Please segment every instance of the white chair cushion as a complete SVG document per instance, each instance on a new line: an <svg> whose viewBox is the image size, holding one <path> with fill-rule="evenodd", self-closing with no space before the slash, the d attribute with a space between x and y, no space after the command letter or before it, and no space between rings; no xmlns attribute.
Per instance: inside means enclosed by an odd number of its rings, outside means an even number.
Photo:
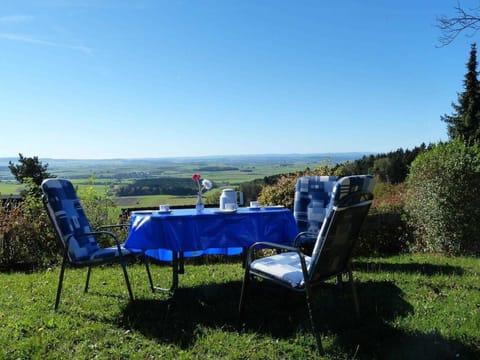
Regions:
<svg viewBox="0 0 480 360"><path fill-rule="evenodd" d="M262 258L256 260L251 263L251 267L254 271L266 274L288 284L295 289L303 286L304 282L300 261L298 254L294 252L287 252L276 255ZM305 256L306 265L308 270L310 263L310 257Z"/></svg>

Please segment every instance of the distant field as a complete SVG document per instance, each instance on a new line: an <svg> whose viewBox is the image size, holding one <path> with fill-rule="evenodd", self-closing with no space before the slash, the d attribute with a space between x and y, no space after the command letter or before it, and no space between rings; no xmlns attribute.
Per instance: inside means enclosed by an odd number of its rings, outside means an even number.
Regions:
<svg viewBox="0 0 480 360"><path fill-rule="evenodd" d="M17 195L26 188L22 185L13 181L0 181L0 195ZM96 182L94 185L88 184L82 181L72 180L72 182L80 188L88 186L93 186L93 188L100 192L101 191L105 190L106 186L105 184L99 183Z"/></svg>
<svg viewBox="0 0 480 360"><path fill-rule="evenodd" d="M67 178L80 188L87 186L92 186L98 191L113 190L124 184L132 182L137 179L149 179L163 177L191 178L193 173L200 173L202 178L211 180L219 187L234 187L246 182L274 175L300 171L310 168L314 168L327 164L333 164L361 158L364 154L358 153L346 154L315 154L303 155L299 154L283 155L255 155L245 156L176 158L162 159L121 159L99 160L80 160L40 159L43 164L49 164L48 171L55 176ZM122 208L129 207L149 207L156 208L161 202L173 205L193 205L195 201L194 197L165 195L149 195L147 196L129 196L117 198L117 205ZM20 193L24 187L15 182L7 166L9 161L16 162L15 158L0 158L0 195L15 195Z"/></svg>
<svg viewBox="0 0 480 360"><path fill-rule="evenodd" d="M24 188L22 185L15 182L10 182L0 181L0 195L12 195L19 194L22 190Z"/></svg>
<svg viewBox="0 0 480 360"><path fill-rule="evenodd" d="M175 206L176 205L190 205L194 206L195 202L195 197L189 196L191 197L177 197L166 195L153 195L149 196L138 196L118 197L116 201L116 206L123 208L133 208L137 207L140 208L149 207L153 209L158 208L159 204L167 204Z"/></svg>

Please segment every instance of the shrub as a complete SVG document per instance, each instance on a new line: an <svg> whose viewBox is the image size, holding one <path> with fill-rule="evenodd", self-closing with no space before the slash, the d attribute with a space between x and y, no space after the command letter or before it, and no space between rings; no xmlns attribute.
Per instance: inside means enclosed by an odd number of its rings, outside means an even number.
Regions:
<svg viewBox="0 0 480 360"><path fill-rule="evenodd" d="M365 256L384 255L394 255L408 251L408 244L410 240L410 236L406 222L404 220L404 208L406 188L405 183L397 184L377 181L374 192L374 201L360 233L358 242L355 250L355 254Z"/></svg>
<svg viewBox="0 0 480 360"><path fill-rule="evenodd" d="M93 176L90 180L90 186L76 189L77 194L81 201L82 206L93 230L94 230L103 225L118 224L120 223L121 213L121 209L115 206L115 198L109 193L107 185L102 192L97 191L93 186L94 184L94 180ZM114 245L112 237L100 237L97 239L101 247ZM128 228L111 229L107 230L116 232L120 239L126 237Z"/></svg>
<svg viewBox="0 0 480 360"><path fill-rule="evenodd" d="M333 168L323 163L321 166L312 170L308 169L303 172L299 172L295 174L282 175L277 178L274 184L264 186L258 198L260 203L266 205L272 204L275 205L283 205L289 209L293 210L295 191L295 187L297 179L302 176L312 175L313 176L329 176L333 175Z"/></svg>
<svg viewBox="0 0 480 360"><path fill-rule="evenodd" d="M222 189L218 188L215 188L211 190L206 192L203 194L204 202L206 205L210 205L219 204L219 200L222 192Z"/></svg>
<svg viewBox="0 0 480 360"><path fill-rule="evenodd" d="M480 149L478 145L472 146L467 146L459 140L455 140L448 143L442 143L435 146L430 150L419 155L412 164L407 183L408 187L406 202L406 210L408 214L408 223L413 230L414 240L411 248L418 251L439 252L453 255L464 254L480 254L480 248L478 237L480 230L480 199L478 195L480 190Z"/></svg>
<svg viewBox="0 0 480 360"><path fill-rule="evenodd" d="M293 176L281 176L277 181L275 185L269 185L264 187L258 199L261 204L268 205L283 205L289 209L293 209L294 196L295 192L295 186L297 177Z"/></svg>
<svg viewBox="0 0 480 360"><path fill-rule="evenodd" d="M48 265L58 260L57 242L41 200L38 186L31 181L26 180L27 190L25 191L23 201L11 204L10 206L0 207L0 234L1 238L0 247L0 266L4 269L30 269Z"/></svg>
<svg viewBox="0 0 480 360"><path fill-rule="evenodd" d="M241 184L240 183L239 190L243 192L245 204L249 204L250 201L253 201L258 199L259 195L261 192L264 185L263 181L258 179L249 182L245 182Z"/></svg>
<svg viewBox="0 0 480 360"><path fill-rule="evenodd" d="M57 239L50 221L42 203L39 187L31 181L27 181L27 190L24 194L23 201L0 208L0 268L9 270L44 267L58 262L61 257ZM113 197L108 193L107 187L103 193L98 193L92 186L76 189L93 230L102 225L119 223L120 209L116 208ZM102 246L113 245L110 237L102 237L97 239ZM120 237L126 236L126 230L118 232Z"/></svg>
<svg viewBox="0 0 480 360"><path fill-rule="evenodd" d="M109 192L107 187L101 192L97 191L93 186L94 184L92 179L90 184L92 185L76 189L77 194L81 201L82 206L93 230L100 226L108 224L117 224L119 221L121 210L115 206L115 199Z"/></svg>

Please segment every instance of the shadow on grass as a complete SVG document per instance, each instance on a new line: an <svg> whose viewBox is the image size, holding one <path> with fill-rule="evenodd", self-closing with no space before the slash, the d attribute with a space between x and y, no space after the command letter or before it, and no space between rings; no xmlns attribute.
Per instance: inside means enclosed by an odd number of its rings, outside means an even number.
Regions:
<svg viewBox="0 0 480 360"><path fill-rule="evenodd" d="M345 357L345 354L355 354L356 358L375 359L407 359L411 358L422 359L432 358L439 359L455 358L456 354L462 354L462 359L477 356L478 350L469 348L459 342L448 340L437 334L410 334L392 327L388 322L398 317L403 317L413 312L413 307L403 299L402 291L391 282L382 281L378 282L371 281L359 284L357 289L360 301L361 319L357 322L349 286L342 291L332 284L326 284L315 290L314 302L315 320L323 338L331 336L334 340L327 350L332 356ZM167 302L162 302L157 299L139 299L127 305L120 320L123 327L136 330L161 343L174 344L186 349L195 344L198 326L207 327L236 333L238 321L238 304L241 281L179 289L174 300ZM245 332L261 334L278 338L291 338L300 333L311 333L310 325L303 294L294 293L282 288L263 283L252 282L245 312Z"/></svg>
<svg viewBox="0 0 480 360"><path fill-rule="evenodd" d="M359 270L363 272L392 272L417 273L428 276L437 275L464 275L464 268L457 266L443 265L439 265L424 263L416 263L394 264L376 261L372 262L354 261L353 266L355 270Z"/></svg>

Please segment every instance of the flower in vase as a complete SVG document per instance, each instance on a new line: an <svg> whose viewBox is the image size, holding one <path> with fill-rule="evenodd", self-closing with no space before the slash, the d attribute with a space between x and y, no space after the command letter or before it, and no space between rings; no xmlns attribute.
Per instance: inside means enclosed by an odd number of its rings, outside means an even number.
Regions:
<svg viewBox="0 0 480 360"><path fill-rule="evenodd" d="M198 187L198 195L200 195L205 191L206 191L210 190L213 186L212 182L210 180L206 179L201 179L201 175L197 173L196 173L192 175L192 180L197 183Z"/></svg>

